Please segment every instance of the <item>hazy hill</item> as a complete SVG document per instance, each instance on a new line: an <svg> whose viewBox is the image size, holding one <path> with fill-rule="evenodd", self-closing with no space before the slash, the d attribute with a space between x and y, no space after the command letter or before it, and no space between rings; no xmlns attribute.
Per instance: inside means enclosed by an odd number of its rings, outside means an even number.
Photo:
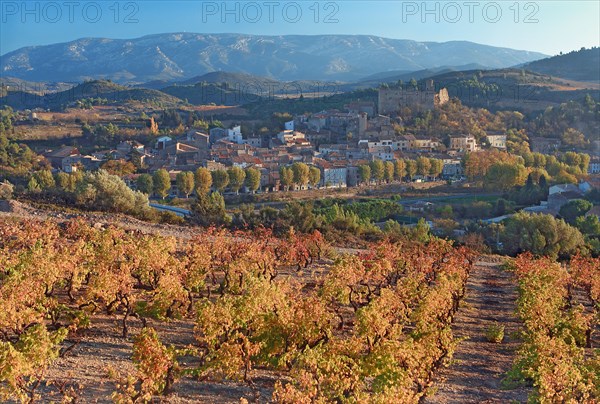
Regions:
<svg viewBox="0 0 600 404"><path fill-rule="evenodd" d="M257 75L285 81L310 79L315 80L355 80L386 70L403 70L414 71L445 65L449 66L475 63L493 68L506 67L539 59L546 56L540 53L502 48L461 41L439 43L394 39L363 35L298 35L268 36L260 35L175 33L151 35L133 39L84 38L66 43L22 48L1 56L0 67L1 74L32 81L79 81L102 78L124 83L138 83L160 80L169 82L183 80L214 71L224 71Z"/></svg>
<svg viewBox="0 0 600 404"><path fill-rule="evenodd" d="M51 82L32 82L8 76L2 76L0 79L1 96L8 90L13 91L21 91L40 94L43 93L63 91L73 87L77 83Z"/></svg>
<svg viewBox="0 0 600 404"><path fill-rule="evenodd" d="M319 96L352 89L353 85L348 83L328 82L307 80L283 81L242 73L235 73L218 71L209 73L170 85L159 89L163 92L187 101L192 104L199 105L214 103L220 105L237 105L250 103L268 98L296 97L302 94L310 97L315 95Z"/></svg>
<svg viewBox="0 0 600 404"><path fill-rule="evenodd" d="M448 72L476 70L488 70L489 68L485 66L474 63L472 64L457 66L444 66L436 67L415 71L384 71L363 78L358 82L363 83L388 82L401 80L404 81L409 81L412 77L417 80L431 76Z"/></svg>
<svg viewBox="0 0 600 404"><path fill-rule="evenodd" d="M524 65L524 68L535 72L573 80L600 82L600 48L597 47L589 49L583 49L556 56L535 61Z"/></svg>
<svg viewBox="0 0 600 404"><path fill-rule="evenodd" d="M22 109L45 108L55 109L70 105L79 100L93 98L97 98L106 99L109 103L116 102L118 103L130 101L138 101L146 103L151 103L167 105L177 105L183 102L179 99L157 90L140 88L133 88L120 85L109 81L99 80L95 80L82 83L68 90L53 93L43 94L44 95L23 91L10 91L4 96L0 97L0 105L9 105L15 108Z"/></svg>

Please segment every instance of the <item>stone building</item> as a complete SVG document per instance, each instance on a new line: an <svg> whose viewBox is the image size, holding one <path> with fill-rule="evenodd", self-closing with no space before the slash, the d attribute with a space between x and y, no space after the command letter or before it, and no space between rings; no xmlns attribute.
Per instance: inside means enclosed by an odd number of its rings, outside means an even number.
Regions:
<svg viewBox="0 0 600 404"><path fill-rule="evenodd" d="M404 86L398 86L383 88L379 88L378 95L378 113L386 115L389 114L397 114L402 108L407 107L414 111L419 111L432 110L444 104L449 101L449 97L447 89L443 88L438 91L435 90L433 80L428 80L424 89L415 88Z"/></svg>

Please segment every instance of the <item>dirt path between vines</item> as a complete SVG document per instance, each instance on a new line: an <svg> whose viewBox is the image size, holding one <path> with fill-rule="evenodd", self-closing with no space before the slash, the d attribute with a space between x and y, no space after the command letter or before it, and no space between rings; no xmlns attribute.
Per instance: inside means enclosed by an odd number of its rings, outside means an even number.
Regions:
<svg viewBox="0 0 600 404"><path fill-rule="evenodd" d="M511 274L502 269L498 258L483 256L473 270L468 281L466 294L452 326L456 338L467 337L459 343L450 366L441 370L436 377L431 396L424 401L429 404L463 403L497 403L526 402L528 389L524 387L508 390L502 388L501 383L504 373L510 369L520 343L514 336L520 325L515 313L515 302L517 297L516 282ZM505 338L501 344L487 342L485 335L487 327L495 322L505 326Z"/></svg>

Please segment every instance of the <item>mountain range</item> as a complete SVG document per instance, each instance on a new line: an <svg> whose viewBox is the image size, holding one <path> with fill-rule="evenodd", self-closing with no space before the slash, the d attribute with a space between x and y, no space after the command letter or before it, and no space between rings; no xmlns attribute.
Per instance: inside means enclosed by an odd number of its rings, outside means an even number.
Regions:
<svg viewBox="0 0 600 404"><path fill-rule="evenodd" d="M53 82L79 82L89 79L110 79L116 82L131 84L150 82L166 83L185 80L214 71L224 71L249 74L283 81L302 80L354 81L383 72L405 72L455 66L476 65L486 68L502 68L527 63L547 56L540 53L489 46L466 41L434 42L421 42L366 35L288 35L276 36L233 34L168 33L151 35L132 39L84 38L65 43L21 48L0 56L0 71L2 75L30 81Z"/></svg>

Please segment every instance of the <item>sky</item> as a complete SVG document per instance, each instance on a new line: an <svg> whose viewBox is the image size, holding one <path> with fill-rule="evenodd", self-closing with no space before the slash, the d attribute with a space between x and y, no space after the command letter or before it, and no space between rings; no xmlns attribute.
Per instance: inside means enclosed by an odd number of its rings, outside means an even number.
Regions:
<svg viewBox="0 0 600 404"><path fill-rule="evenodd" d="M266 35L299 34L367 34L399 39L442 42L454 40L464 40L489 45L540 52L551 55L587 47L598 46L600 42L600 0L583 1L407 1L348 0L328 1L203 1L197 0L91 1L79 0L57 1L14 1L0 0L0 54L5 54L21 47L65 42L84 37L133 38L151 34L173 32L261 34Z"/></svg>

